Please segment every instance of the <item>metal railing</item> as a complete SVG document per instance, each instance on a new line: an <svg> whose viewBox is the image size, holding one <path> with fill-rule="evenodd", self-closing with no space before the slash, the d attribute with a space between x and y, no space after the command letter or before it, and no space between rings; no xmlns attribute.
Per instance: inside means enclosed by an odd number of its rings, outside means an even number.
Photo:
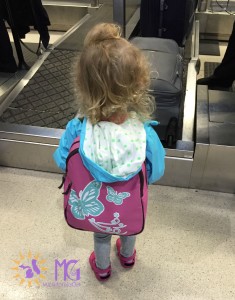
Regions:
<svg viewBox="0 0 235 300"><path fill-rule="evenodd" d="M132 1L124 0L113 0L113 22L119 24L122 30L122 36L128 39L136 26L139 20L140 16L140 0L130 0Z"/></svg>
<svg viewBox="0 0 235 300"><path fill-rule="evenodd" d="M72 0L68 1L52 0L44 0L42 1L43 5L48 6L57 6L74 7L99 7L99 0Z"/></svg>
<svg viewBox="0 0 235 300"><path fill-rule="evenodd" d="M177 148L179 149L186 148L192 150L194 149L194 129L195 121L194 123L195 118L196 98L196 86L197 72L197 68L199 57L199 21L195 21L193 28L192 39L192 46L191 50L192 56L190 61L188 65L188 70L187 77L186 90L184 104L184 113L182 133L182 141L179 141Z"/></svg>
<svg viewBox="0 0 235 300"><path fill-rule="evenodd" d="M126 0L113 0L113 21L121 26L122 30L122 33L125 38L126 34Z"/></svg>

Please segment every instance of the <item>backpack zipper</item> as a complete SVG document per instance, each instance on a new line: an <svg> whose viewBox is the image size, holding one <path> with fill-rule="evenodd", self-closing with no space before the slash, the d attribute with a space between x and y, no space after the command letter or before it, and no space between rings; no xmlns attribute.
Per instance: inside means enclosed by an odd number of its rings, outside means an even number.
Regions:
<svg viewBox="0 0 235 300"><path fill-rule="evenodd" d="M58 188L61 189L64 184L67 174L68 169L67 165L68 167L68 162L71 157L77 153L79 148L74 149L72 152L70 152L67 158L66 159L66 169L65 174L63 174L62 178L62 182ZM67 195L72 185L72 183L71 181L67 188L65 192L61 193ZM74 142L71 146L71 147L75 145L76 144L80 143L80 141L78 141Z"/></svg>

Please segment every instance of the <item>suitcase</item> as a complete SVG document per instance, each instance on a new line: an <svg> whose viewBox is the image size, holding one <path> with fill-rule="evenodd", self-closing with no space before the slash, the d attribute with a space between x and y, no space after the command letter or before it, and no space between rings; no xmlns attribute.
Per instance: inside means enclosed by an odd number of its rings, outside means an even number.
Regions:
<svg viewBox="0 0 235 300"><path fill-rule="evenodd" d="M161 140L166 142L167 146L171 147L175 141L176 143L179 114L183 96L182 87L182 83L183 67L181 51L176 42L173 40L158 38L135 37L130 41L136 46L141 49L147 58L150 65L150 72L151 82L149 92L155 98L156 104L156 110L152 118L160 122L160 126L157 126L156 130L157 130Z"/></svg>
<svg viewBox="0 0 235 300"><path fill-rule="evenodd" d="M172 39L176 41L178 45L183 46L192 28L196 6L198 1L196 0L141 0L140 13L140 35L144 37L158 37Z"/></svg>

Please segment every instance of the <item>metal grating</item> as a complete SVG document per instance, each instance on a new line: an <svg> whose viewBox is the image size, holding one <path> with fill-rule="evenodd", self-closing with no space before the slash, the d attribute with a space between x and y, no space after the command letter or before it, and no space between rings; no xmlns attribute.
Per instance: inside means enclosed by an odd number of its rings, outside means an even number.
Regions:
<svg viewBox="0 0 235 300"><path fill-rule="evenodd" d="M72 66L79 52L67 50L54 50L47 59L34 76L24 88L0 118L0 122L5 122L25 125L29 125L53 128L64 128L68 121L75 116L77 111L74 99L74 90L72 82Z"/></svg>
<svg viewBox="0 0 235 300"><path fill-rule="evenodd" d="M204 77L208 77L212 75L213 74L215 69L220 63L216 62L205 62L204 65Z"/></svg>

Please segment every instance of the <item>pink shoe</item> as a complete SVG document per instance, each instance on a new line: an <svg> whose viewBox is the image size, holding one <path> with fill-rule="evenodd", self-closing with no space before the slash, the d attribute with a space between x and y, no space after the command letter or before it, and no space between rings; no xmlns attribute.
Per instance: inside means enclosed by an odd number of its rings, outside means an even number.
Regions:
<svg viewBox="0 0 235 300"><path fill-rule="evenodd" d="M136 254L136 250L134 250L134 252L132 256L128 257L126 257L122 256L120 252L121 248L121 241L119 237L116 242L117 254L120 260L121 265L125 268L130 268L134 266L135 262Z"/></svg>
<svg viewBox="0 0 235 300"><path fill-rule="evenodd" d="M95 274L96 278L100 281L106 281L111 275L111 265L106 269L101 269L96 266L95 258L95 254L94 251L93 251L90 256L89 261L91 267ZM103 273L107 273L108 274L103 276L100 274L105 274Z"/></svg>

